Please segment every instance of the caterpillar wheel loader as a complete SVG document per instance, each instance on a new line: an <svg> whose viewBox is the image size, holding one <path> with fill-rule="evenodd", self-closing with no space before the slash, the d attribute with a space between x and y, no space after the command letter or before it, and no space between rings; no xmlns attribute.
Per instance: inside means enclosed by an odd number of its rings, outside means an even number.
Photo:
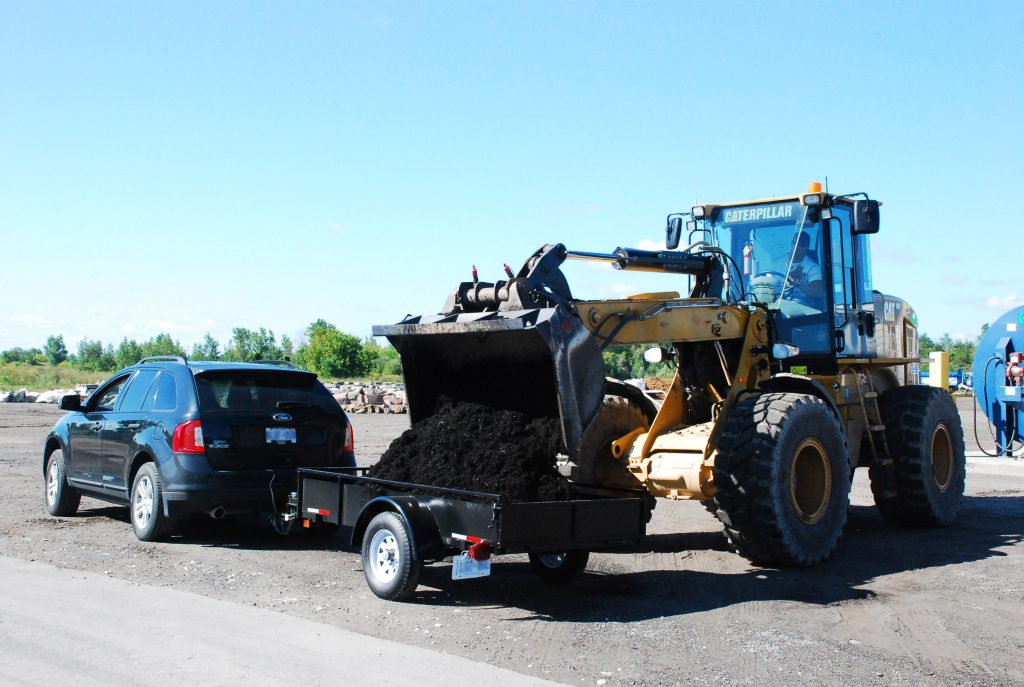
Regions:
<svg viewBox="0 0 1024 687"><path fill-rule="evenodd" d="M879 230L879 205L865 194L832 195L813 183L807 193L780 198L698 206L667 218L665 251L619 248L610 253L575 252L558 243L543 246L505 281L460 283L437 315L410 316L397 324L374 327L374 334L386 336L400 353L413 424L432 415L443 397L561 419L570 479L596 488L643 487L652 497L699 500L716 515L737 552L759 565L806 566L824 560L834 551L845 524L853 469L867 466L875 502L884 519L898 525L943 526L955 520L964 488L965 456L961 422L950 395L942 390L919 386L917 317L906 301L873 290L868 237ZM687 290L641 294L613 301L575 298L560 267L566 259L606 261L619 270L664 272L673 286ZM636 387L605 377L601 352L610 345L653 344L644 356L651 362L673 360L676 374L660 407Z"/></svg>

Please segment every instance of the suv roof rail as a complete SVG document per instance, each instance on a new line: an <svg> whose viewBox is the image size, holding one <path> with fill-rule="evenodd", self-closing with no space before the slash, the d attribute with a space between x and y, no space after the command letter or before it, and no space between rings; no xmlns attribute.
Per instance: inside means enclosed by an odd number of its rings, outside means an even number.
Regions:
<svg viewBox="0 0 1024 687"><path fill-rule="evenodd" d="M253 362L257 364L263 364L279 366L297 370L299 369L295 364L288 360L273 360L258 360Z"/></svg>
<svg viewBox="0 0 1024 687"><path fill-rule="evenodd" d="M159 355L155 356L151 356L140 359L139 364L143 363L158 362L176 362L180 364L187 365L187 361L184 356L170 355Z"/></svg>

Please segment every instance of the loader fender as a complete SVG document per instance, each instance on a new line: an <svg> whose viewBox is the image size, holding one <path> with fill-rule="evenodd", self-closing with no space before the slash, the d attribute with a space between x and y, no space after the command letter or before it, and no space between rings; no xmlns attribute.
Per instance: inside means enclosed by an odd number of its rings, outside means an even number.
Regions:
<svg viewBox="0 0 1024 687"><path fill-rule="evenodd" d="M837 404L821 383L811 377L790 373L781 373L774 376L760 385L761 390L767 392L792 393L805 393L821 398L840 421L840 425L844 427L843 418L839 411Z"/></svg>
<svg viewBox="0 0 1024 687"><path fill-rule="evenodd" d="M605 394L624 398L630 401L642 410L649 423L653 423L654 419L658 412L658 408L654 401L640 389L634 385L625 383L613 378L606 378Z"/></svg>
<svg viewBox="0 0 1024 687"><path fill-rule="evenodd" d="M353 528L350 545L354 547L361 546L363 537L370 521L381 512L390 511L395 513L404 520L411 538L414 560L434 560L443 556L444 549L435 518L417 496L379 496L366 503L362 509Z"/></svg>

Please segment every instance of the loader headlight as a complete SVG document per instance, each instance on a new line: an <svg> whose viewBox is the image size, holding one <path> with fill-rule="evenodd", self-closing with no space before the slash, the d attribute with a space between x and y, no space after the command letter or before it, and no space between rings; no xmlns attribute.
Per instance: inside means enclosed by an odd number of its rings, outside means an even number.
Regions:
<svg viewBox="0 0 1024 687"><path fill-rule="evenodd" d="M691 215L693 219L702 219L706 218L706 208L701 205L697 205L692 207L691 211Z"/></svg>
<svg viewBox="0 0 1024 687"><path fill-rule="evenodd" d="M814 193L812 194L805 194L802 198L802 204L806 206L816 207L822 205L822 195L818 193Z"/></svg>
<svg viewBox="0 0 1024 687"><path fill-rule="evenodd" d="M772 355L775 359L780 360L785 359L799 355L800 350L798 347L791 344L783 343L775 343L772 347Z"/></svg>

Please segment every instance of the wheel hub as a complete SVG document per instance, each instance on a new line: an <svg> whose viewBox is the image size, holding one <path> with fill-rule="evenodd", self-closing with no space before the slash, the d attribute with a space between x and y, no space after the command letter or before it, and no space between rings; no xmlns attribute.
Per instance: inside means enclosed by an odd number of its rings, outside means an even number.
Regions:
<svg viewBox="0 0 1024 687"><path fill-rule="evenodd" d="M931 443L931 458L933 477L940 491L946 492L950 486L953 476L953 454L952 443L946 425L939 424L933 433Z"/></svg>
<svg viewBox="0 0 1024 687"><path fill-rule="evenodd" d="M563 565L564 565L566 558L566 553L561 553L538 554L537 559L546 567L552 569L557 569Z"/></svg>
<svg viewBox="0 0 1024 687"><path fill-rule="evenodd" d="M828 509L831 489L831 469L826 451L821 443L816 438L807 438L802 441L794 452L791 465L790 480L790 494L793 507L800 520L806 524L813 525L821 521Z"/></svg>
<svg viewBox="0 0 1024 687"><path fill-rule="evenodd" d="M148 475L143 475L136 485L135 493L132 500L133 504L133 515L136 523L140 529L145 529L148 525L152 516L153 511L154 495L153 485Z"/></svg>
<svg viewBox="0 0 1024 687"><path fill-rule="evenodd" d="M370 570L374 577L383 582L390 582L398 573L400 562L400 554L397 541L393 533L387 530L379 530L374 535L370 547Z"/></svg>
<svg viewBox="0 0 1024 687"><path fill-rule="evenodd" d="M47 502L52 505L56 502L59 480L59 469L56 460L53 460L50 465L47 475L46 493L47 497Z"/></svg>

